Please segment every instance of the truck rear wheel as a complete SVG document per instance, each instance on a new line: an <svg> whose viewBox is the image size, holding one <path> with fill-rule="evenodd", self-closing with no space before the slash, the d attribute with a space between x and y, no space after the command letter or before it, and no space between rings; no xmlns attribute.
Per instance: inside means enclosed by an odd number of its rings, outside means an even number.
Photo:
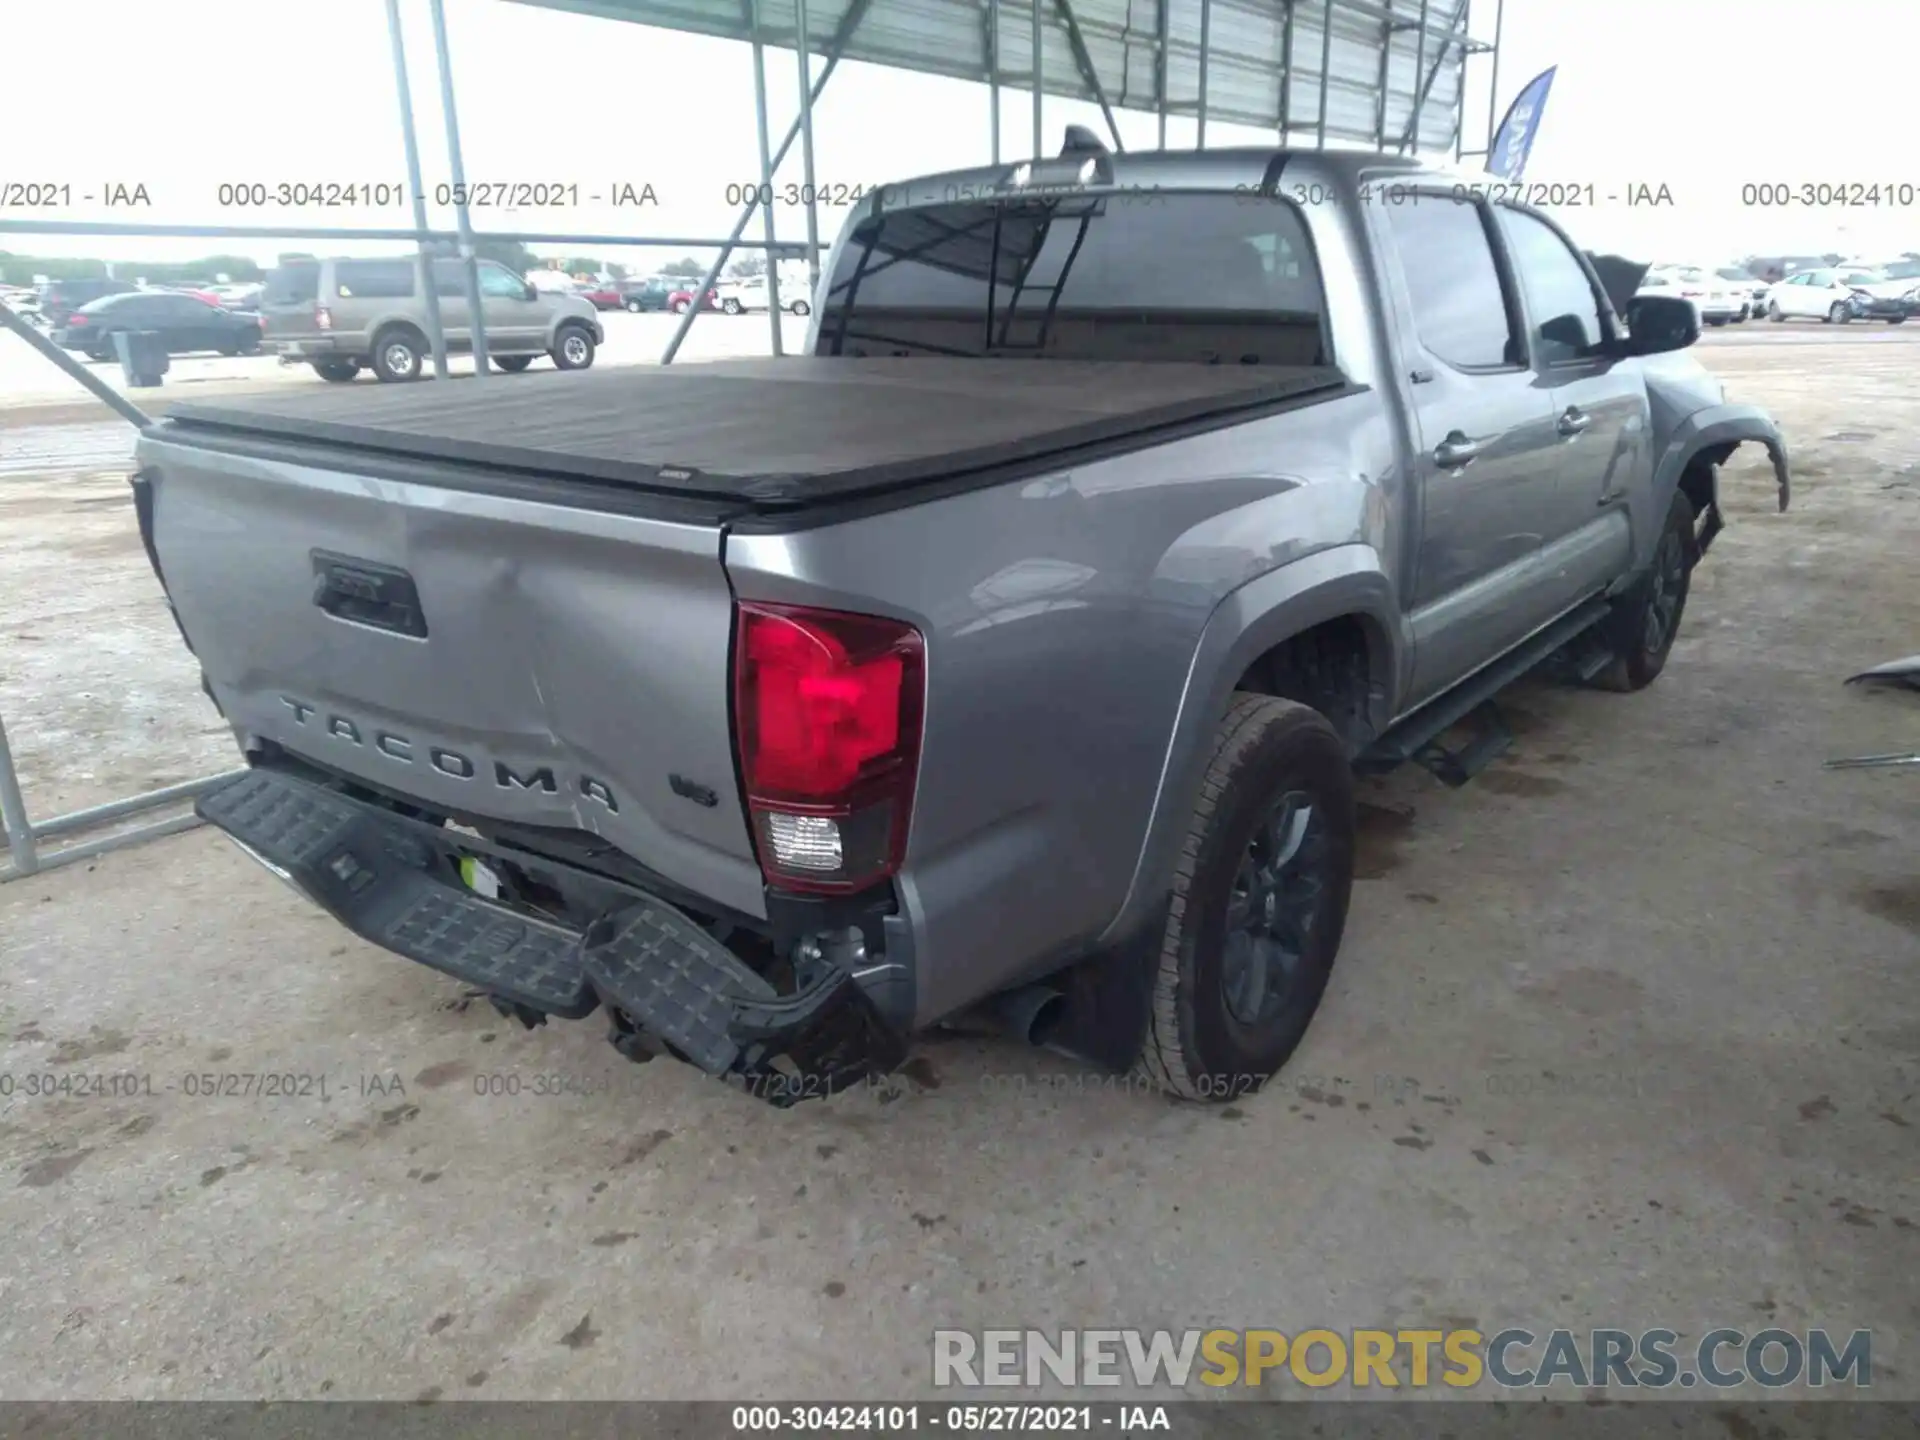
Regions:
<svg viewBox="0 0 1920 1440"><path fill-rule="evenodd" d="M1174 876L1173 898L1158 964L1149 1028L1135 1072L1163 1090L1184 1098L1220 1102L1253 1092L1284 1064L1298 1046L1319 1004L1340 944L1350 898L1354 852L1354 797L1349 758L1333 726L1316 711L1295 702L1246 693L1236 695L1219 730Z"/></svg>
<svg viewBox="0 0 1920 1440"><path fill-rule="evenodd" d="M422 372L425 338L408 326L396 325L382 331L373 338L371 364L377 379L386 383L404 383L417 380Z"/></svg>
<svg viewBox="0 0 1920 1440"><path fill-rule="evenodd" d="M1600 637L1614 657L1591 682L1599 688L1623 692L1637 691L1651 683L1662 672L1684 614L1695 553L1695 510L1687 494L1677 489L1650 568L1617 601L1613 613L1600 623Z"/></svg>

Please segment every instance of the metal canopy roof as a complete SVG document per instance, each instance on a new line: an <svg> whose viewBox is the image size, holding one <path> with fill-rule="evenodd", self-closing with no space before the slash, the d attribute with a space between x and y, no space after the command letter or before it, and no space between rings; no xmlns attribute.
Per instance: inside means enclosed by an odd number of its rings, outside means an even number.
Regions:
<svg viewBox="0 0 1920 1440"><path fill-rule="evenodd" d="M807 0L808 50L905 70L1030 89L1035 8L1042 18L1041 90L1046 95L1185 116L1201 114L1201 76L1206 75L1204 115L1211 120L1377 148L1456 151L1464 56L1491 48L1466 36L1468 0L852 0ZM741 41L753 39L753 0L512 0L519 3ZM760 0L760 40L792 49L798 29L795 0ZM1421 98L1419 135L1408 134L1417 96ZM1164 86L1158 62L1163 24L1166 37ZM997 31L998 65L989 55Z"/></svg>

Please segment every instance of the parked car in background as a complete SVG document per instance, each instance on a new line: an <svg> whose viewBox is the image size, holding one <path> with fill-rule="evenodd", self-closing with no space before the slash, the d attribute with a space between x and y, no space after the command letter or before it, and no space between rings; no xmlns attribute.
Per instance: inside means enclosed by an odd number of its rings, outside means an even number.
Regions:
<svg viewBox="0 0 1920 1440"><path fill-rule="evenodd" d="M41 318L39 297L32 287L10 286L0 286L0 303L4 303L17 314L31 323L39 323Z"/></svg>
<svg viewBox="0 0 1920 1440"><path fill-rule="evenodd" d="M1826 323L1846 323L1855 319L1877 319L1892 324L1902 324L1912 312L1898 289L1888 294L1889 277L1881 271L1857 267L1822 267L1794 274L1770 289L1768 304L1769 317L1777 322L1795 318L1818 319Z"/></svg>
<svg viewBox="0 0 1920 1440"><path fill-rule="evenodd" d="M1859 260L1846 262L1846 266L1858 271L1871 271L1884 278L1861 284L1859 288L1876 297L1901 300L1908 317L1920 313L1920 260L1903 257L1888 261Z"/></svg>
<svg viewBox="0 0 1920 1440"><path fill-rule="evenodd" d="M89 278L51 282L36 288L43 322L51 329L62 328L71 314L90 302L108 296L135 292L136 288L132 283L117 280Z"/></svg>
<svg viewBox="0 0 1920 1440"><path fill-rule="evenodd" d="M1725 281L1703 267L1689 266L1666 266L1650 270L1638 289L1640 295L1670 296L1689 300L1704 324L1718 326L1727 324L1740 314L1744 300L1734 294Z"/></svg>
<svg viewBox="0 0 1920 1440"><path fill-rule="evenodd" d="M151 292L186 295L209 305L226 308L221 297L213 287L201 287L184 284L168 284L143 287Z"/></svg>
<svg viewBox="0 0 1920 1440"><path fill-rule="evenodd" d="M1768 283L1741 266L1725 266L1717 269L1714 273L1740 302L1740 309L1734 318L1736 323L1764 313L1767 293L1770 287Z"/></svg>
<svg viewBox="0 0 1920 1440"><path fill-rule="evenodd" d="M634 313L664 311L668 309L672 295L687 283L676 277L654 277L642 280L622 280L617 286L623 308Z"/></svg>
<svg viewBox="0 0 1920 1440"><path fill-rule="evenodd" d="M581 285L574 292L587 301L597 310L603 311L623 308L624 297L614 282Z"/></svg>
<svg viewBox="0 0 1920 1440"><path fill-rule="evenodd" d="M160 333L169 355L209 351L231 356L258 353L263 342L259 316L236 314L187 294L150 290L108 296L91 302L68 314L50 337L61 347L84 353L97 361L115 357L114 335L120 331Z"/></svg>
<svg viewBox="0 0 1920 1440"><path fill-rule="evenodd" d="M288 262L269 273L260 307L269 341L284 363L306 363L328 381L349 382L365 367L386 383L417 379L431 351L425 300L417 292L415 259L326 258ZM502 371L519 372L544 353L563 371L589 368L605 335L593 305L578 295L541 290L495 261L480 260L478 273L489 356ZM434 260L434 280L447 347L451 353L470 353L472 332L462 261Z"/></svg>
<svg viewBox="0 0 1920 1440"><path fill-rule="evenodd" d="M259 282L213 286L209 292L223 307L236 312L257 312L259 303L264 288Z"/></svg>
<svg viewBox="0 0 1920 1440"><path fill-rule="evenodd" d="M769 309L769 286L765 276L757 276L723 282L717 288L719 309L728 314L763 312ZM810 292L804 282L796 283L783 276L780 283L782 310L799 317L811 314Z"/></svg>
<svg viewBox="0 0 1920 1440"><path fill-rule="evenodd" d="M684 314L694 306L694 288L697 282L684 281L678 283L679 288L672 289L667 298L667 309L673 314ZM720 308L718 289L708 289L700 307L704 311L712 311Z"/></svg>

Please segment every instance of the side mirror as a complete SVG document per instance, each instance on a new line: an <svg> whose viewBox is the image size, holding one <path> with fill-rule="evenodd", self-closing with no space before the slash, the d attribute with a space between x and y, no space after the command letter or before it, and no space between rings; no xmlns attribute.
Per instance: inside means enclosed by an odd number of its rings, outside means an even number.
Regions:
<svg viewBox="0 0 1920 1440"><path fill-rule="evenodd" d="M530 283L523 282L522 289L522 299L529 301L533 301L539 299L539 291Z"/></svg>
<svg viewBox="0 0 1920 1440"><path fill-rule="evenodd" d="M1701 335L1699 316L1690 301L1670 296L1643 295L1634 297L1629 303L1624 317L1628 332L1624 348L1627 355L1642 356L1677 351L1693 345Z"/></svg>

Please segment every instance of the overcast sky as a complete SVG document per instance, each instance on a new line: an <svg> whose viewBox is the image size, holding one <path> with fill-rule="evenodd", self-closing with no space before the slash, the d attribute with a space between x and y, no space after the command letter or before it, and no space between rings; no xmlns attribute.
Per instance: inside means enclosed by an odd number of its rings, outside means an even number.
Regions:
<svg viewBox="0 0 1920 1440"><path fill-rule="evenodd" d="M1498 105L1549 64L1560 68L1526 178L1594 185L1600 205L1563 216L1581 243L1649 259L1714 261L1750 252L1920 250L1920 208L1786 209L1743 206L1743 183L1920 184L1914 127L1920 0L1833 0L1803 8L1721 0L1507 0ZM4 0L0 31L9 58L0 94L0 181L71 183L76 201L67 218L167 222L407 225L409 210L267 212L220 207L222 182L403 182L405 175L382 0ZM746 46L489 0L448 0L449 23L468 180L547 180L580 185L578 209L476 217L477 227L717 236L731 227L726 186L757 178L750 53ZM816 113L817 176L823 185L870 183L988 160L986 87L846 63L836 73ZM309 243L120 240L0 234L0 248L20 253L189 258L220 248L265 258ZM426 183L447 177L432 41L425 0L403 0ZM775 143L793 115L798 69L791 51L768 51ZM78 200L112 182L147 187L150 210L110 212ZM1016 158L1031 132L1028 98L1003 91L1005 155ZM1488 65L1480 59L1469 90L1468 147L1484 145ZM654 187L657 207L619 210L585 201L622 183ZM1603 198L1638 183L1669 188L1672 207L1628 209ZM1067 122L1100 122L1093 107L1048 100L1045 123L1050 148ZM1272 137L1211 123L1208 144L1261 143ZM1153 115L1122 115L1129 145L1153 144ZM600 252L641 269L687 251ZM782 238L804 237L800 210L781 211ZM1175 119L1169 143L1192 144L1192 121ZM828 239L845 212L822 211ZM781 180L799 180L798 145ZM1905 57L1883 71L1872 56Z"/></svg>

